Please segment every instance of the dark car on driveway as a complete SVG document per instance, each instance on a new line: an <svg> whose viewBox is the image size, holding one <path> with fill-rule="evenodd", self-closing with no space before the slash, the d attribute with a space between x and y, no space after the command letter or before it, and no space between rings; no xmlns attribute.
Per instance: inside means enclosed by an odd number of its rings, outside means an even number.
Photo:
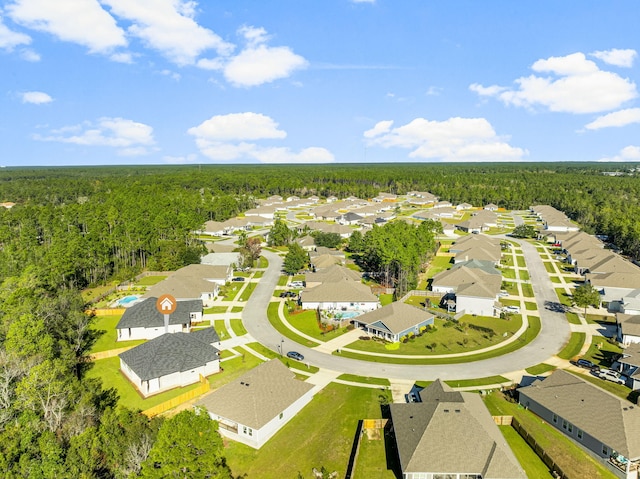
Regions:
<svg viewBox="0 0 640 479"><path fill-rule="evenodd" d="M579 359L576 361L576 365L583 368L590 369L598 369L599 367L594 363L588 360L584 359Z"/></svg>
<svg viewBox="0 0 640 479"><path fill-rule="evenodd" d="M232 281L237 282L244 282L245 280L245 278L243 277L234 277L233 276Z"/></svg>
<svg viewBox="0 0 640 479"><path fill-rule="evenodd" d="M304 358L305 357L301 354L295 351L290 351L287 353L287 357L300 361L302 361Z"/></svg>

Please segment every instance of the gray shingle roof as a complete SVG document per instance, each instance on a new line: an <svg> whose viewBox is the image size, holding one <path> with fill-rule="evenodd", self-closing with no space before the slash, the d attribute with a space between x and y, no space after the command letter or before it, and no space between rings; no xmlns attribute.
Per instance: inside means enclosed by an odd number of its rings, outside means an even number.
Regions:
<svg viewBox="0 0 640 479"><path fill-rule="evenodd" d="M164 376L172 373L190 370L204 365L219 358L219 351L209 343L205 342L209 333L190 334L186 333L165 334L122 353L119 356L135 373L140 379L144 381Z"/></svg>
<svg viewBox="0 0 640 479"><path fill-rule="evenodd" d="M159 312L156 308L157 297L150 297L142 301L127 308L117 325L115 329L134 328L140 328L138 327L151 328L160 327L164 326L164 315ZM191 324L190 313L198 312L202 312L203 308L202 300L188 300L178 301L176 310L173 314L169 315L169 325L182 324Z"/></svg>
<svg viewBox="0 0 640 479"><path fill-rule="evenodd" d="M419 472L458 473L481 474L484 479L523 479L527 477L483 403L479 395L452 391L447 385L437 380L419 394L423 402L407 404L390 404L391 417L403 473Z"/></svg>
<svg viewBox="0 0 640 479"><path fill-rule="evenodd" d="M393 302L371 312L366 313L358 317L358 322L366 323L372 326L379 327L383 325L390 332L396 334L400 333L418 324L428 320L434 318L434 314L402 302ZM375 323L383 323L379 326Z"/></svg>
<svg viewBox="0 0 640 479"><path fill-rule="evenodd" d="M312 389L314 385L295 379L294 373L278 360L274 359L258 366L232 382L225 385L197 401L196 405L202 406L212 413L255 429L259 429Z"/></svg>
<svg viewBox="0 0 640 479"><path fill-rule="evenodd" d="M547 409L570 422L588 434L632 460L640 459L640 407L634 405L630 402L620 398L564 370L556 370L548 377L529 386L520 388L521 402L525 401L522 395L527 396Z"/></svg>

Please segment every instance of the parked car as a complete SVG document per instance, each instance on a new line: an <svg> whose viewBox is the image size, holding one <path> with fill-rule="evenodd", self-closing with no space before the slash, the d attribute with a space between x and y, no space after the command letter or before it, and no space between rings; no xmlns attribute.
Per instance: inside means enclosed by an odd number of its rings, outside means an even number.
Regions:
<svg viewBox="0 0 640 479"><path fill-rule="evenodd" d="M280 293L279 297L284 298L290 297L292 298L297 296L297 294L295 292L291 291L287 291Z"/></svg>
<svg viewBox="0 0 640 479"><path fill-rule="evenodd" d="M408 394L407 394L406 398L408 403L413 403L418 402L418 398L416 394L412 392Z"/></svg>
<svg viewBox="0 0 640 479"><path fill-rule="evenodd" d="M500 297L504 297L509 296L509 293L505 290L501 290L498 295Z"/></svg>
<svg viewBox="0 0 640 479"><path fill-rule="evenodd" d="M287 357L293 359L300 361L304 360L304 356L301 354L295 351L290 351L288 352L287 353Z"/></svg>
<svg viewBox="0 0 640 479"><path fill-rule="evenodd" d="M502 309L506 312L512 313L516 313L516 314L520 313L520 308L517 306L506 306Z"/></svg>
<svg viewBox="0 0 640 479"><path fill-rule="evenodd" d="M232 281L237 282L244 282L245 280L245 278L243 277L234 277L233 276Z"/></svg>
<svg viewBox="0 0 640 479"><path fill-rule="evenodd" d="M599 367L594 363L588 360L584 359L579 359L576 361L576 365L583 368L590 369L599 369Z"/></svg>
<svg viewBox="0 0 640 479"><path fill-rule="evenodd" d="M304 288L306 283L303 281L294 281L290 283L289 286L293 288Z"/></svg>
<svg viewBox="0 0 640 479"><path fill-rule="evenodd" d="M597 374L600 378L620 384L624 385L626 382L626 377L621 376L619 372L609 369L602 369Z"/></svg>

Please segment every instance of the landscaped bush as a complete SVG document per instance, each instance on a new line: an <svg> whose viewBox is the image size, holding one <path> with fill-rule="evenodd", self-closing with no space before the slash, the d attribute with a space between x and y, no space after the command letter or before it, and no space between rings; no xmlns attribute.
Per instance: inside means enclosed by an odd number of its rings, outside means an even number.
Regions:
<svg viewBox="0 0 640 479"><path fill-rule="evenodd" d="M488 337L492 337L496 334L495 331L491 328L485 327L478 325L473 324L469 324L470 328L481 332L486 333L490 336Z"/></svg>

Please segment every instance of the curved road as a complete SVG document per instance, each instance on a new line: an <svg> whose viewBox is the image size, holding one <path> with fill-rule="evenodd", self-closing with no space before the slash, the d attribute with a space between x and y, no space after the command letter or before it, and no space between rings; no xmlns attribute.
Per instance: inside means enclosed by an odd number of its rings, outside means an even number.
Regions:
<svg viewBox="0 0 640 479"><path fill-rule="evenodd" d="M544 362L560 350L569 338L570 327L563 313L547 309L551 305L557 304L557 296L541 259L533 245L524 241L520 243L523 251L537 302L542 325L541 333L532 342L516 351L499 357L467 363L439 365L408 365L376 363L330 355L303 346L281 335L269 322L267 316L267 306L273 299L273 292L277 284L282 267L282 258L274 253L263 251L263 255L269 260L269 266L247 303L243 312L243 321L246 328L253 338L265 346L277 352L282 340L283 351L295 350L301 352L305 357L305 362L318 367L363 376L410 380L433 380L437 378L448 380L464 379L499 375L520 370Z"/></svg>

